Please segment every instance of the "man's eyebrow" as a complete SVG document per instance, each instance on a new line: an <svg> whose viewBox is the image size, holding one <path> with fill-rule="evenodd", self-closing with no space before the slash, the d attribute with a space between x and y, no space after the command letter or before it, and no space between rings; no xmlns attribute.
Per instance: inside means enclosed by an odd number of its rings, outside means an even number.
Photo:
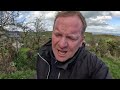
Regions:
<svg viewBox="0 0 120 90"><path fill-rule="evenodd" d="M61 33L57 30L55 30L54 33Z"/></svg>
<svg viewBox="0 0 120 90"><path fill-rule="evenodd" d="M76 35L72 34L73 35L67 35L67 37L78 38L80 36Z"/></svg>
<svg viewBox="0 0 120 90"><path fill-rule="evenodd" d="M73 34L68 34L68 36L78 36L78 33L71 33Z"/></svg>

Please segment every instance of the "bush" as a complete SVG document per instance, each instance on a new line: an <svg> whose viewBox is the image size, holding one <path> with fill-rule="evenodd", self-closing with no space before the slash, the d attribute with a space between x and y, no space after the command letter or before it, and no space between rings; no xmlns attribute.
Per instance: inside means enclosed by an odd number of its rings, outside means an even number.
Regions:
<svg viewBox="0 0 120 90"><path fill-rule="evenodd" d="M109 50L111 55L115 57L119 57L120 55L120 42L113 40L109 41L111 40L107 41L108 47Z"/></svg>
<svg viewBox="0 0 120 90"><path fill-rule="evenodd" d="M115 60L110 58L105 57L101 59L106 63L106 64L109 68L111 74L114 80L115 79L120 79L120 60L119 59Z"/></svg>
<svg viewBox="0 0 120 90"><path fill-rule="evenodd" d="M1 73L0 75L0 79L35 79L35 74L36 74L34 70L27 70L25 71L16 71L15 73L7 74Z"/></svg>
<svg viewBox="0 0 120 90"><path fill-rule="evenodd" d="M107 42L106 44L104 39L100 39L98 42L98 46L96 46L95 51L95 53L101 56L102 57L104 57L108 51L108 49Z"/></svg>
<svg viewBox="0 0 120 90"><path fill-rule="evenodd" d="M17 70L24 70L33 69L31 70L35 69L36 58L34 52L31 54L32 55L28 57L28 52L32 51L28 48L21 48L18 53L17 56L14 61L16 64Z"/></svg>

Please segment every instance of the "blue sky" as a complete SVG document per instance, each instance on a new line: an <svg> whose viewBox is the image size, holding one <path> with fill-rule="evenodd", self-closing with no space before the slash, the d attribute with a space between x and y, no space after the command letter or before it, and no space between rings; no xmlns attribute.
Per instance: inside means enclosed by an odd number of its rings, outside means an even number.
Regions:
<svg viewBox="0 0 120 90"><path fill-rule="evenodd" d="M87 27L86 32L92 32L107 33L115 33L120 34L120 11L81 11L81 12L85 18L87 23ZM55 14L58 12L54 11L21 11L21 13L18 19L20 21L24 20L25 18L25 23L27 23L31 22L35 20L35 18L42 16L43 20L44 23L46 28L48 29L46 30L52 31L52 28L54 20ZM29 28L30 26L33 30L34 29L32 25L29 24Z"/></svg>
<svg viewBox="0 0 120 90"><path fill-rule="evenodd" d="M118 17L112 17L112 19L107 21L110 25L115 26L119 26L120 24L120 18Z"/></svg>

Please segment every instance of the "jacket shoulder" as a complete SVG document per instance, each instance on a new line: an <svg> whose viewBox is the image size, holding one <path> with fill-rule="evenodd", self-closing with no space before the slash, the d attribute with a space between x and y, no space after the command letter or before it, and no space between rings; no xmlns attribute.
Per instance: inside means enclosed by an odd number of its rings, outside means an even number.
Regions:
<svg viewBox="0 0 120 90"><path fill-rule="evenodd" d="M96 79L105 79L112 78L109 72L109 68L108 67L101 58L100 58L96 55L92 53L89 52L87 59L87 64L89 72L89 75L91 75L91 78Z"/></svg>
<svg viewBox="0 0 120 90"><path fill-rule="evenodd" d="M51 43L51 38L48 42L43 45L38 49L38 52L41 56L42 53L50 50L52 44Z"/></svg>

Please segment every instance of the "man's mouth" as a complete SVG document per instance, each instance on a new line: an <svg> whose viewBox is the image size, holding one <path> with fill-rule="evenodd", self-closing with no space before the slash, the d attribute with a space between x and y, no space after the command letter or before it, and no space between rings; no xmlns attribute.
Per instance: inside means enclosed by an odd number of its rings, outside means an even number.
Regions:
<svg viewBox="0 0 120 90"><path fill-rule="evenodd" d="M68 52L66 51L58 50L58 54L62 56L63 56Z"/></svg>

